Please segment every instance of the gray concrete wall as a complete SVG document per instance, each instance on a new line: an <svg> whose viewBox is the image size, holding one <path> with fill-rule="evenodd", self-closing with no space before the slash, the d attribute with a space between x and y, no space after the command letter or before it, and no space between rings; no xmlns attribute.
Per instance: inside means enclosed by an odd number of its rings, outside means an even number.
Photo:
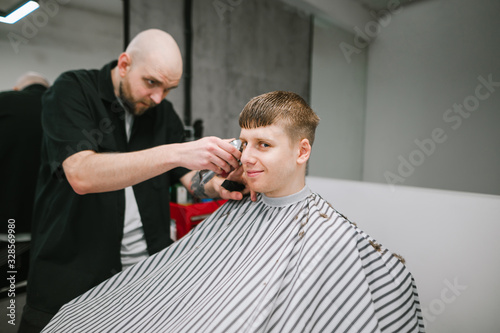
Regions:
<svg viewBox="0 0 500 333"><path fill-rule="evenodd" d="M311 83L311 106L321 120L316 132L316 137L309 165L309 175L325 177L358 180L362 180L363 170L365 119L365 108L367 52L360 52L347 61L339 45L344 42L353 40L354 35L320 19L315 19Z"/></svg>
<svg viewBox="0 0 500 333"><path fill-rule="evenodd" d="M310 17L278 0L232 1L223 0L217 1L194 0L192 11L193 37L192 110L192 120L204 119L204 135L214 135L225 138L239 136L238 116L243 107L249 99L259 94L274 90L287 90L296 92L308 100L309 96L310 66ZM135 0L131 2L131 36L144 29L154 27L169 31L178 42L185 58L183 1L171 1L167 2L159 0L145 2ZM168 96L179 114L184 113L183 89L182 85Z"/></svg>
<svg viewBox="0 0 500 333"><path fill-rule="evenodd" d="M500 195L500 156L498 146L500 139L500 83L500 36L500 1L483 1L480 6L466 0L416 2L394 14L370 46L368 62L364 180L400 185L425 187L494 194Z"/></svg>
<svg viewBox="0 0 500 333"><path fill-rule="evenodd" d="M140 32L147 29L154 28L160 29L171 34L178 44L184 60L185 54L184 13L183 15L184 4L184 0L172 0L166 1L156 0L152 1L130 0L130 27L129 33L131 39ZM172 102L177 113L183 120L185 82L183 77L178 87L170 92L166 99Z"/></svg>
<svg viewBox="0 0 500 333"><path fill-rule="evenodd" d="M309 100L310 60L310 18L279 1L260 0L250 1L220 1L224 3L241 3L224 11L215 7L215 1L195 0L193 21L194 29L193 60L193 119L202 118L205 124L205 134L226 137L235 137L239 135L238 117L241 110L251 97L274 90L287 90L295 92Z"/></svg>

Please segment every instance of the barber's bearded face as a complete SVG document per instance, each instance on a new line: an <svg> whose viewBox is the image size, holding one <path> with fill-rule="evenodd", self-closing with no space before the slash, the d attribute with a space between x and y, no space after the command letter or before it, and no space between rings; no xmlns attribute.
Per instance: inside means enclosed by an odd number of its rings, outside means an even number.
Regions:
<svg viewBox="0 0 500 333"><path fill-rule="evenodd" d="M132 91L130 87L130 82L125 78L120 82L119 89L119 96L126 108L130 112L136 116L139 116L143 114L150 108L155 106L156 104L147 97L143 98L134 98Z"/></svg>

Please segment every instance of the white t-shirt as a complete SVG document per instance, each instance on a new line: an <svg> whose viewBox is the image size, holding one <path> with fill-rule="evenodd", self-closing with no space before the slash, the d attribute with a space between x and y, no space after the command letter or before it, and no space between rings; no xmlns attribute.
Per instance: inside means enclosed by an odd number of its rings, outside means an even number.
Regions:
<svg viewBox="0 0 500 333"><path fill-rule="evenodd" d="M143 227L138 207L132 186L125 188L125 207L124 228L121 249L121 261L123 269L125 269L142 260L147 258L149 255L147 250L147 246L144 235ZM125 111L125 119L127 140L129 140L134 117L131 113Z"/></svg>

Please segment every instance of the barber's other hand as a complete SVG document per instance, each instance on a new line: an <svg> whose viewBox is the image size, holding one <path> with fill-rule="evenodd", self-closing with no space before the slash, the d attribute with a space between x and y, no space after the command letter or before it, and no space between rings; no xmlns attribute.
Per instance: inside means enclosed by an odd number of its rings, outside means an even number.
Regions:
<svg viewBox="0 0 500 333"><path fill-rule="evenodd" d="M228 142L232 140L225 140L215 137L207 137L194 141L180 144L181 153L180 156L181 160L180 164L185 167L192 170L209 170L213 171L217 174L228 174L233 170L239 168L239 163L238 161L241 157L241 152Z"/></svg>
<svg viewBox="0 0 500 333"><path fill-rule="evenodd" d="M243 167L240 167L235 170L229 174L227 178L219 177L214 177L213 182L214 180L214 189L216 189L222 199L239 200L243 199L244 195L250 193L252 201L256 201L256 192L250 190L247 185L243 177ZM229 191L222 186L222 184L226 179L240 183L245 185L245 188L241 191Z"/></svg>

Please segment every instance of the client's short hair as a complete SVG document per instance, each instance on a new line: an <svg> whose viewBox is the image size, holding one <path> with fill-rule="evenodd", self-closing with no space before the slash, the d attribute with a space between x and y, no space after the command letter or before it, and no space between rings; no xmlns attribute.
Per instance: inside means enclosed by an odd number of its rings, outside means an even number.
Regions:
<svg viewBox="0 0 500 333"><path fill-rule="evenodd" d="M315 137L315 130L319 122L319 118L301 96L292 92L278 91L274 91L257 96L251 99L245 106L239 116L239 124L241 128L249 129L253 128L269 126L274 124L282 126L293 142L306 138L308 139L311 147Z"/></svg>

